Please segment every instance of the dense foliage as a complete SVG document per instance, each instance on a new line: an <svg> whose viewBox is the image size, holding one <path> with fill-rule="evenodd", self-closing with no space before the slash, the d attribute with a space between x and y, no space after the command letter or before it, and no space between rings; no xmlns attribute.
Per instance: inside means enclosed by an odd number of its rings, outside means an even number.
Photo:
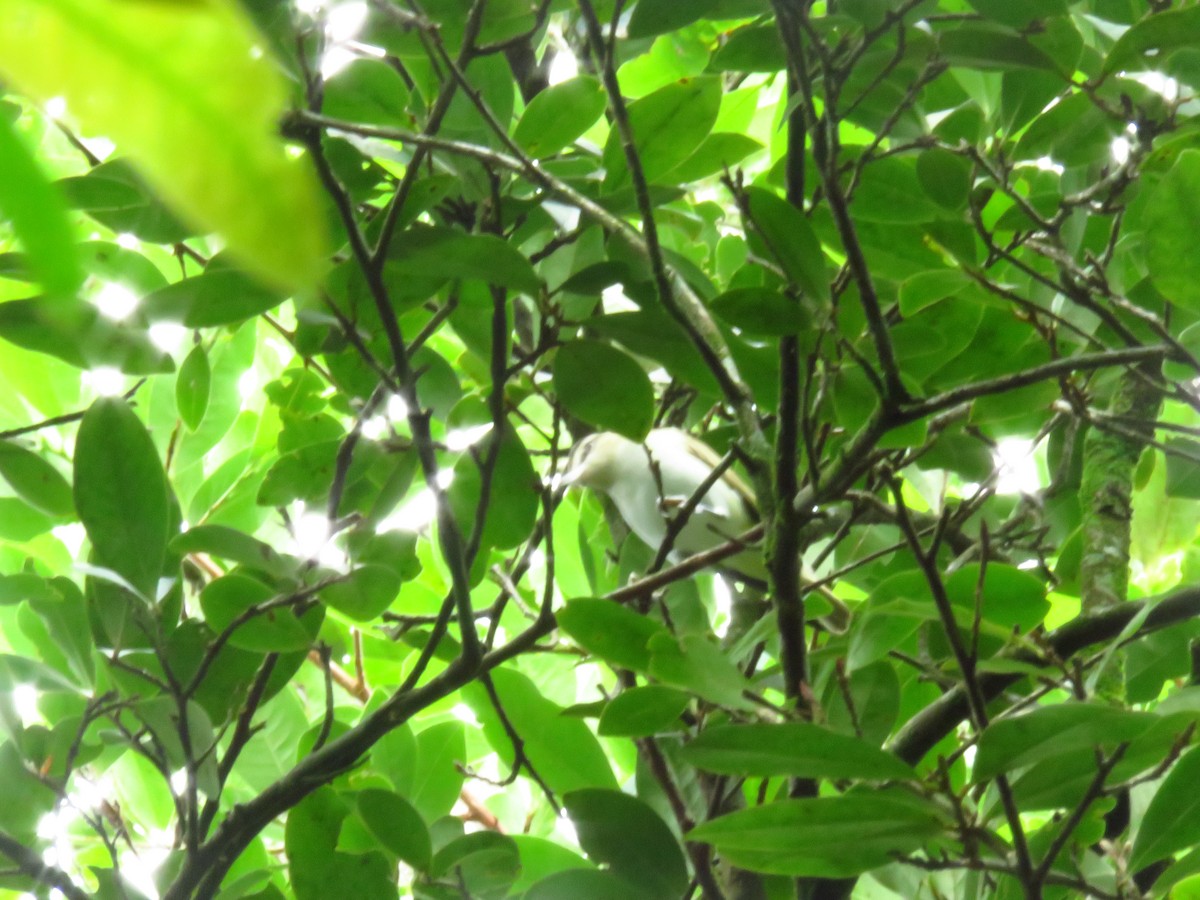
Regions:
<svg viewBox="0 0 1200 900"><path fill-rule="evenodd" d="M1200 356L1200 3L1156 0L364 0L323 6L286 0L9 0L0 27L0 241L0 837L0 896L390 898L1128 897L1200 894L1198 590ZM769 577L765 596L715 572L739 541L691 561L643 545L602 497L560 483L572 443L596 429L641 438L664 425L689 429L752 486ZM828 587L853 613L844 635L812 626Z"/></svg>

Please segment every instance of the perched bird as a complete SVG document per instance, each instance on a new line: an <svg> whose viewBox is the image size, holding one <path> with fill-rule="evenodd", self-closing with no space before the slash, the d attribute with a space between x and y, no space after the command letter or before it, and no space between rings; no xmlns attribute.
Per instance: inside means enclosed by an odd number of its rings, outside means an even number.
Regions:
<svg viewBox="0 0 1200 900"><path fill-rule="evenodd" d="M653 549L658 550L667 536L670 518L680 512L718 465L720 459L708 445L677 427L652 430L641 445L613 432L591 434L574 445L562 481L606 493L631 531ZM724 544L751 529L759 520L752 491L737 474L728 468L702 497L672 544L672 558L686 557ZM766 584L767 572L761 546L751 546L720 562L720 567L751 583ZM844 632L850 613L843 602L826 589L820 593L834 608L832 613L819 619L827 631Z"/></svg>

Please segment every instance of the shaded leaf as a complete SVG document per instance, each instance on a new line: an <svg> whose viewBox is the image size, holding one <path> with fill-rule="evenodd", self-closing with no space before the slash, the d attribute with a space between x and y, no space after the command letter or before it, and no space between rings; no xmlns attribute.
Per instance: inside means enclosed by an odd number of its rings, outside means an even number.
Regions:
<svg viewBox="0 0 1200 900"><path fill-rule="evenodd" d="M74 503L94 548L96 563L115 570L147 597L155 598L158 579L163 571L168 537L169 506L167 481L154 443L142 422L124 400L109 398L97 400L83 417L76 441L74 464Z"/></svg>
<svg viewBox="0 0 1200 900"><path fill-rule="evenodd" d="M556 353L553 368L553 382L558 399L570 413L599 429L615 431L636 442L641 442L647 435L653 423L655 409L653 389L648 376L634 359L611 345L595 341L575 340L563 344Z"/></svg>
<svg viewBox="0 0 1200 900"><path fill-rule="evenodd" d="M859 739L838 733L811 723L791 723L714 726L706 729L682 750L683 757L698 767L722 774L759 777L790 776L833 779L854 778L876 780L914 778L912 769L892 755Z"/></svg>

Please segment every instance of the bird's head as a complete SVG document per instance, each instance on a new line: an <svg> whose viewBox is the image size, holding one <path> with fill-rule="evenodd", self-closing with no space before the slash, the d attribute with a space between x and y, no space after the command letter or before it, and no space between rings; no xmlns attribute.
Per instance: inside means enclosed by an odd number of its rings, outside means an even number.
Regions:
<svg viewBox="0 0 1200 900"><path fill-rule="evenodd" d="M639 445L617 434L610 432L602 432L587 436L575 444L568 457L566 469L560 483L567 485L576 485L607 492L617 483L631 460L636 464L645 457Z"/></svg>

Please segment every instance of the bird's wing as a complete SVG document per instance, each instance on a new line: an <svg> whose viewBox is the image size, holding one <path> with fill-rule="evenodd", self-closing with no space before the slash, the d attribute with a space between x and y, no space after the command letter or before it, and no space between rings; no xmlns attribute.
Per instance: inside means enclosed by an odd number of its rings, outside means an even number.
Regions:
<svg viewBox="0 0 1200 900"><path fill-rule="evenodd" d="M731 488L739 495L746 507L752 519L756 521L760 518L757 508L754 492L746 482L731 467L726 469L722 477ZM709 445L693 435L685 433L689 451L711 468L718 466L723 458Z"/></svg>

